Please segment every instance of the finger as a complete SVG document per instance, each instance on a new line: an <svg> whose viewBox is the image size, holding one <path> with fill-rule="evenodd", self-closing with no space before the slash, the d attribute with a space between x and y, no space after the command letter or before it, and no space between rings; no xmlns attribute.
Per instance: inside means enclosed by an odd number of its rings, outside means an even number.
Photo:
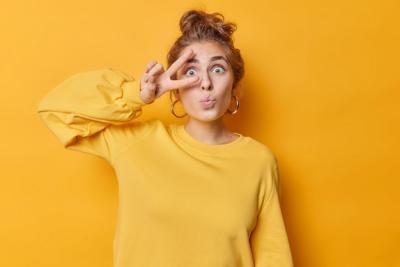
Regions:
<svg viewBox="0 0 400 267"><path fill-rule="evenodd" d="M194 76L194 77L185 78L185 79L176 80L172 80L172 86L175 88L182 88L195 85L199 80L199 78L198 76Z"/></svg>
<svg viewBox="0 0 400 267"><path fill-rule="evenodd" d="M152 76L156 75L157 74L163 70L163 66L159 63L157 63L149 72L148 74Z"/></svg>
<svg viewBox="0 0 400 267"><path fill-rule="evenodd" d="M158 63L157 62L156 60L152 60L146 65L145 72L146 73L148 73L152 68L154 66Z"/></svg>
<svg viewBox="0 0 400 267"><path fill-rule="evenodd" d="M150 77L146 72L142 77L142 79L144 83L148 83Z"/></svg>
<svg viewBox="0 0 400 267"><path fill-rule="evenodd" d="M149 83L153 83L155 78L154 76L149 75L147 79L148 84Z"/></svg>
<svg viewBox="0 0 400 267"><path fill-rule="evenodd" d="M154 77L148 73L145 73L142 77L143 82L146 83L153 82L154 80L155 79L151 77Z"/></svg>
<svg viewBox="0 0 400 267"><path fill-rule="evenodd" d="M178 70L184 65L187 60L194 56L194 53L192 49L187 50L189 51L185 51L185 53L178 58L168 69L167 71L169 76L173 75Z"/></svg>
<svg viewBox="0 0 400 267"><path fill-rule="evenodd" d="M149 85L148 85L147 89L150 91L155 91L156 89L156 85L157 84L153 83Z"/></svg>

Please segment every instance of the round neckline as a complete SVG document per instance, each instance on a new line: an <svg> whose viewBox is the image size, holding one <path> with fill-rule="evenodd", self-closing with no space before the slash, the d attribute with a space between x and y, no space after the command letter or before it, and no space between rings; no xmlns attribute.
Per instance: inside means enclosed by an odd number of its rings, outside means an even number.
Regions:
<svg viewBox="0 0 400 267"><path fill-rule="evenodd" d="M219 152L224 151L229 152L240 147L247 139L245 136L239 133L234 132L234 134L238 135L240 137L238 137L234 140L228 143L218 144L208 144L200 141L191 136L185 129L183 124L173 124L173 128L176 133L180 139L190 146L202 151L209 152Z"/></svg>

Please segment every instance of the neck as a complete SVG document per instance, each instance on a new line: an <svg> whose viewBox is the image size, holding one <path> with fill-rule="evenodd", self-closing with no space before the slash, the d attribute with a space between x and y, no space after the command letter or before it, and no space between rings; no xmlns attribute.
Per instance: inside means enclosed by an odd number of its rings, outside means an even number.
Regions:
<svg viewBox="0 0 400 267"><path fill-rule="evenodd" d="M190 117L184 126L186 132L190 134L194 138L204 143L211 144L218 144L227 143L237 138L237 135L233 134L226 128L222 117L216 120L212 121L201 121Z"/></svg>

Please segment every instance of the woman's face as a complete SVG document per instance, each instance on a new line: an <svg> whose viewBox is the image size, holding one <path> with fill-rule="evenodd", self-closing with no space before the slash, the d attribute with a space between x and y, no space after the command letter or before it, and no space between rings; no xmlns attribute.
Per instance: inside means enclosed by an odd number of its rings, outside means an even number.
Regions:
<svg viewBox="0 0 400 267"><path fill-rule="evenodd" d="M180 56L189 49L193 49L193 55L177 72L177 79L193 76L199 76L199 81L191 87L183 88L178 88L179 94L175 96L181 100L183 106L186 112L189 116L201 121L213 121L223 116L229 107L231 100L232 89L234 76L230 65L227 60L225 53L222 47L216 43L211 41L193 43L182 50ZM201 102L207 98L214 100L210 102Z"/></svg>

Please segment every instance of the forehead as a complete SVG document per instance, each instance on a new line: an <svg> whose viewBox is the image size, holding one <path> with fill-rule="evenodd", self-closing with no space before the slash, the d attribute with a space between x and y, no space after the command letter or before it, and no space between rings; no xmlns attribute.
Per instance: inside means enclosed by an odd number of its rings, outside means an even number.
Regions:
<svg viewBox="0 0 400 267"><path fill-rule="evenodd" d="M223 60L227 62L227 59L225 54L225 50L219 45L213 42L209 41L205 42L197 42L190 45L184 48L181 52L181 54L182 54L189 49L192 49L194 52L194 56L186 61L186 63L191 63L191 62L195 63L204 62L206 63L212 61L219 60Z"/></svg>

